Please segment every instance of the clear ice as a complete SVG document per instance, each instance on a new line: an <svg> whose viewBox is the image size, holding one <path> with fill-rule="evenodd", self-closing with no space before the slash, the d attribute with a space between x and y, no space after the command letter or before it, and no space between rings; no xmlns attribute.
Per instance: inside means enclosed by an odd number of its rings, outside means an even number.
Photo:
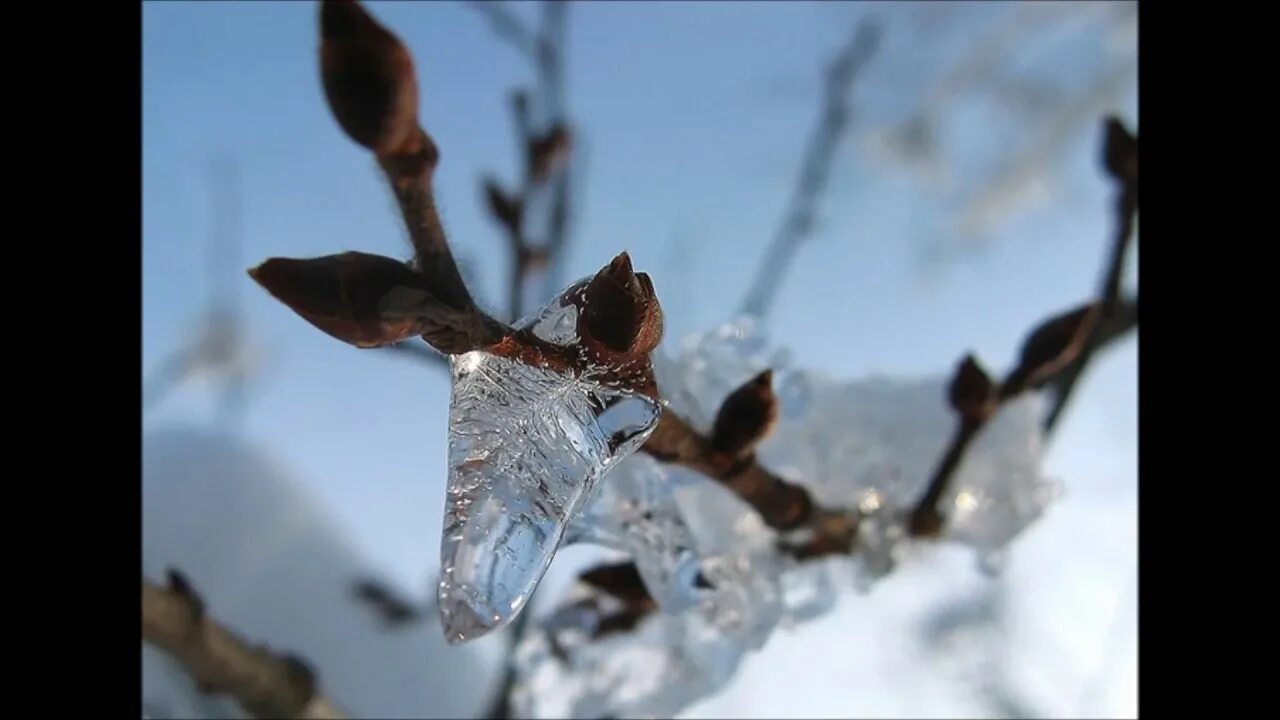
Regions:
<svg viewBox="0 0 1280 720"><path fill-rule="evenodd" d="M904 515L918 498L954 429L954 415L946 403L947 378L896 380L885 378L840 381L789 367L787 354L773 350L751 321L737 321L686 341L674 357L654 356L661 397L696 428L707 432L724 397L749 378L771 367L783 416L776 430L759 448L760 461L773 471L806 487L820 503L833 507L858 507L863 514L855 558L836 557L800 563L775 551L776 536L746 504L723 487L681 467L632 456L600 489L596 504L575 523L575 535L632 553L651 592L666 612L649 614L632 631L590 639L598 614L580 603L585 595L607 608L612 598L582 587L524 639L515 656L519 680L511 699L518 716L539 718L670 717L725 686L746 654L762 646L778 626L803 622L829 612L839 597L837 581L867 591L916 547L905 533ZM1031 394L1005 406L971 445L943 501L950 507L942 539L976 549L983 572L997 571L1010 541L1044 512L1057 495L1059 486L1041 475L1043 398ZM665 593L685 586L672 582L676 546L693 548L699 570L709 583L673 606ZM652 502L651 516L639 509ZM667 568L666 579L652 568Z"/></svg>
<svg viewBox="0 0 1280 720"><path fill-rule="evenodd" d="M594 543L621 551L633 558L646 588L665 612L678 612L693 606L698 601L695 587L699 569L695 540L685 521L662 466L648 455L636 454L619 463L610 473L607 482L600 483L594 498L571 523L563 543Z"/></svg>
<svg viewBox="0 0 1280 720"><path fill-rule="evenodd" d="M453 644L473 639L499 628L518 614L540 581L571 522L591 496L596 485L615 464L638 449L655 427L662 410L656 401L606 381L607 369L593 369L574 376L476 351L452 357L452 390L449 419L448 460L449 473L442 544L439 605L446 638ZM576 339L577 307L558 298L521 325L548 342L571 346Z"/></svg>

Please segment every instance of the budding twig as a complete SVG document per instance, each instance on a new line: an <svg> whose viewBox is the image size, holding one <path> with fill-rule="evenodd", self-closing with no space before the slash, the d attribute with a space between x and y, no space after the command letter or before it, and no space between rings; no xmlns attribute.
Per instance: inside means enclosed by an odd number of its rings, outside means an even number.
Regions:
<svg viewBox="0 0 1280 720"><path fill-rule="evenodd" d="M315 673L304 660L292 655L274 653L265 646L253 646L220 625L207 614L203 602L189 582L181 573L171 570L167 588L142 580L142 637L144 641L169 655L180 664L203 693L230 695L253 717L337 719L345 716L319 691Z"/></svg>
<svg viewBox="0 0 1280 720"><path fill-rule="evenodd" d="M512 110L523 171L519 192L505 192L492 177L482 180L485 197L491 214L502 228L511 249L508 316L514 322L522 314L529 278L537 270L549 271L563 250L567 237L568 203L568 159L572 136L563 115L563 80L561 71L565 23L565 5L559 2L544 2L543 26L537 36L531 33L498 2L471 2L473 7L485 14L498 34L517 45L533 62L538 81L536 97L546 118L546 132L536 133L531 117L530 94L521 89L512 94ZM530 208L536 201L550 202L545 226L540 233L527 226L532 213ZM533 235L541 235L541 243L535 243ZM553 287L546 290L548 296L557 289ZM554 274L546 272L549 280Z"/></svg>
<svg viewBox="0 0 1280 720"><path fill-rule="evenodd" d="M421 619L424 613L418 605L404 598L394 590L378 580L367 578L353 582L352 593L355 598L369 607L382 621L385 627L392 628L408 625Z"/></svg>
<svg viewBox="0 0 1280 720"><path fill-rule="evenodd" d="M1109 323L1115 322L1126 311L1125 302L1120 298L1125 259L1133 239L1134 222L1138 206L1138 139L1114 116L1105 119L1105 138L1103 146L1103 164L1116 186L1116 195L1114 200L1115 232L1110 248L1109 258L1098 295L1101 321L1085 340L1079 356L1057 379L1053 386L1054 403L1044 422L1045 431L1050 432L1054 429L1070 399L1077 383L1102 341ZM1136 325L1136 304L1135 300L1133 318Z"/></svg>

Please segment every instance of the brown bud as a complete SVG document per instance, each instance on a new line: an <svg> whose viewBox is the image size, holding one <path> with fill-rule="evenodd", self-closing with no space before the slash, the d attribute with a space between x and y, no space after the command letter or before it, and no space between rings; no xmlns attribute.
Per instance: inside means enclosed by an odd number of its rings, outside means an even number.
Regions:
<svg viewBox="0 0 1280 720"><path fill-rule="evenodd" d="M1099 315L1100 305L1094 301L1080 307L1050 318L1034 329L1023 344L1019 366L1012 376L1021 387L1036 387L1058 372L1078 356L1093 328Z"/></svg>
<svg viewBox="0 0 1280 720"><path fill-rule="evenodd" d="M557 124L544 135L530 138L527 150L529 157L529 165L533 179L536 183L544 180L563 165L567 159L571 148L571 134L567 127L561 124Z"/></svg>
<svg viewBox="0 0 1280 720"><path fill-rule="evenodd" d="M205 611L204 602L186 576L180 571L175 568L168 568L167 573L168 586L171 591L185 599L190 606L194 619L199 620L203 617Z"/></svg>
<svg viewBox="0 0 1280 720"><path fill-rule="evenodd" d="M1103 158L1104 167L1111 176L1122 183L1136 183L1138 176L1138 140L1116 116L1110 116L1105 119Z"/></svg>
<svg viewBox="0 0 1280 720"><path fill-rule="evenodd" d="M650 353L660 343L663 329L663 316L650 278L644 273L634 273L628 253L623 252L595 275L589 282L584 292L582 314L578 327L579 335L599 343L614 352L637 355Z"/></svg>
<svg viewBox="0 0 1280 720"><path fill-rule="evenodd" d="M381 256L358 252L347 253L304 260L272 258L248 273L272 295L313 325L335 338L362 348L380 347L420 335L441 352L456 354L496 341L497 337L482 315L470 307L454 308L439 300L431 289L427 278L399 261Z"/></svg>
<svg viewBox="0 0 1280 720"><path fill-rule="evenodd" d="M317 680L315 672L307 661L295 654L287 654L282 657L282 662L285 667L285 673L290 688L294 695L293 704L300 708L305 708L314 696L317 688Z"/></svg>
<svg viewBox="0 0 1280 720"><path fill-rule="evenodd" d="M404 145L411 143L418 130L417 120L418 90L411 56L401 41L375 21L358 3L351 0L323 0L320 10L321 49L320 54L323 85L330 109L341 127L354 141L380 155L393 154Z"/></svg>
<svg viewBox="0 0 1280 720"><path fill-rule="evenodd" d="M772 387L772 370L766 370L753 378L731 393L721 406L714 423L711 442L713 450L737 457L746 455L771 432L778 418L778 403Z"/></svg>
<svg viewBox="0 0 1280 720"><path fill-rule="evenodd" d="M490 213L505 227L510 231L513 236L518 236L522 218L523 206L520 200L509 195L499 186L496 180L490 177L486 177L483 182L483 188Z"/></svg>
<svg viewBox="0 0 1280 720"><path fill-rule="evenodd" d="M997 400L997 388L986 372L977 362L973 355L969 354L961 361L951 382L948 392L948 400L953 409L966 421L980 423L985 422L995 411Z"/></svg>
<svg viewBox="0 0 1280 720"><path fill-rule="evenodd" d="M416 619L420 613L416 607L402 598L397 593L380 582L372 579L359 580L353 584L353 592L356 598L365 603L376 613L380 615L385 625L392 626L403 624Z"/></svg>

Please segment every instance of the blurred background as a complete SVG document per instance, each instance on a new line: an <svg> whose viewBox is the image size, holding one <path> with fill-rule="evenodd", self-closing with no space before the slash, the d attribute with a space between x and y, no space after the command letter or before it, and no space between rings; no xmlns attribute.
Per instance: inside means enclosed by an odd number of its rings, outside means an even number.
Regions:
<svg viewBox="0 0 1280 720"><path fill-rule="evenodd" d="M837 145L810 241L798 252L768 317L768 333L804 367L839 377L944 375L969 350L994 370L1010 367L1028 328L1094 294L1111 240L1111 187L1098 162L1103 114L1114 113L1137 129L1137 3L574 2L567 5L563 101L574 130L571 231L558 275L564 282L592 273L623 249L652 277L667 315L666 347L735 317L790 199L808 138L822 108L823 72L858 22L873 19L882 32L878 48L852 85L847 134ZM392 630L353 595L352 582L370 577L425 607L433 594L443 509L449 380L445 368L393 350L355 350L317 331L253 284L244 271L271 256L310 257L353 249L408 259L410 250L393 200L371 155L344 137L327 110L319 79L316 6L305 2L149 2L143 7L143 573L158 580L168 564L183 568L218 618L246 636L306 656L335 702L362 717L476 716L488 705L502 669L504 637L448 648L435 619ZM688 709L687 717L1116 717L1137 713L1137 339L1134 334L1097 357L1054 436L1046 467L1067 492L1012 548L1007 569L996 579L977 572L968 553L943 549L809 625L777 633L721 694ZM366 7L409 46L417 63L423 123L442 151L435 192L452 246L477 300L503 314L510 259L506 240L486 209L479 180L488 173L514 187L521 171L508 98L533 78L529 61L495 31L487 12L463 2L369 2ZM144 702L151 717L229 717L232 706L198 696L176 667L144 647ZM534 28L542 11L537 3L507 2L502 9ZM573 548L548 578L569 577L583 551ZM1132 257L1126 288L1138 286Z"/></svg>

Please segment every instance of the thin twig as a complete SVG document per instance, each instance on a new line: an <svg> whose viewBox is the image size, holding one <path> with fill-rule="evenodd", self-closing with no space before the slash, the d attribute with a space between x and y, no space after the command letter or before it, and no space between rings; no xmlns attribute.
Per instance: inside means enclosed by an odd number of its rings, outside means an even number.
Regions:
<svg viewBox="0 0 1280 720"><path fill-rule="evenodd" d="M1077 361L1070 366L1052 386L1054 402L1044 421L1044 430L1049 433L1054 430L1070 400L1079 380L1103 341L1110 322L1113 318L1121 320L1128 318L1129 307L1120 299L1121 285L1125 260L1133 237L1134 216L1137 209L1137 188L1135 183L1125 183L1119 188L1115 202L1116 230L1107 268L1099 293L1101 306L1101 322L1090 337ZM1132 320L1137 324L1136 300L1132 306Z"/></svg>
<svg viewBox="0 0 1280 720"><path fill-rule="evenodd" d="M996 407L988 414L970 417L961 412L956 433L912 515L912 531L921 536L939 533L943 519L937 504L958 467L966 449L1002 404L1028 390L1046 387L1053 389L1054 402L1043 423L1044 433L1051 434L1060 418L1083 371L1093 356L1105 345L1137 325L1137 297L1127 301L1120 297L1125 256L1131 243L1138 202L1137 138L1129 134L1116 118L1110 116L1104 123L1103 164L1118 186L1115 204L1115 232L1097 300L1080 310L1050 321L1034 331L1024 347L1022 362L999 387Z"/></svg>
<svg viewBox="0 0 1280 720"><path fill-rule="evenodd" d="M855 80L876 50L880 35L880 27L872 21L862 21L825 74L825 90L823 107L817 125L810 136L800 175L787 211L761 263L742 305L742 313L761 318L769 312L786 273L803 243L812 234L816 204L825 189L837 146L849 126L850 110L849 98Z"/></svg>
<svg viewBox="0 0 1280 720"><path fill-rule="evenodd" d="M203 602L183 575L171 569L167 588L142 580L142 637L144 641L169 655L181 665L204 694L228 694L251 715L260 718L294 718L337 719L345 717L319 690L314 671L301 659L292 655L274 653L265 646L253 646L220 625L207 614Z"/></svg>
<svg viewBox="0 0 1280 720"><path fill-rule="evenodd" d="M532 60L537 60L537 42L532 32L499 0L470 0L467 4L485 17L494 32Z"/></svg>

